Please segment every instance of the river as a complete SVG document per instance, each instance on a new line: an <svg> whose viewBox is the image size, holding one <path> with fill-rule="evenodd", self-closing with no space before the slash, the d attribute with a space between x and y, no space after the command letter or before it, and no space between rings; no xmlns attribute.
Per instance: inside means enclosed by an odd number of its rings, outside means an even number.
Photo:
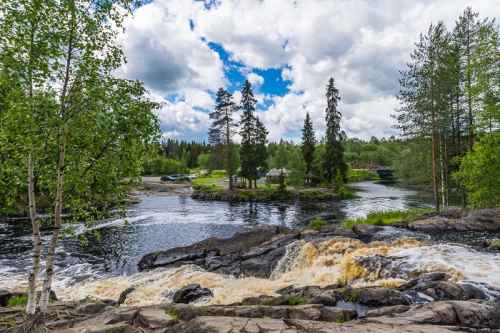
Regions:
<svg viewBox="0 0 500 333"><path fill-rule="evenodd" d="M66 237L60 242L56 259L57 285L65 286L82 281L120 275L128 275L137 271L137 262L144 254L158 250L191 244L209 237L231 237L234 233L259 224L270 224L291 227L300 227L302 221L315 215L327 212L339 221L346 217L361 217L374 210L394 210L426 206L426 200L416 192L374 182L362 182L354 184L359 190L359 198L337 202L311 204L263 203L234 203L192 200L188 195L143 195L140 202L129 207L125 218L117 218L101 221L91 228L80 226L76 230L77 237ZM0 223L0 287L11 287L25 280L31 263L31 244L30 223ZM49 241L49 234L43 234L44 246Z"/></svg>

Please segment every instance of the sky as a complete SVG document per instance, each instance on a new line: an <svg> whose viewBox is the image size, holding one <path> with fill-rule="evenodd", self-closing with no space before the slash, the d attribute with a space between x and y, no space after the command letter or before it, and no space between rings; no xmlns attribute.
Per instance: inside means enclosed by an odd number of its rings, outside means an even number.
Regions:
<svg viewBox="0 0 500 333"><path fill-rule="evenodd" d="M299 140L305 114L309 111L318 136L324 133L325 86L329 78L333 77L341 96L339 109L343 115L342 127L349 137L367 139L373 136L386 137L398 134L391 116L398 107L397 98L399 70L403 69L415 42L431 23L442 21L451 29L455 21L468 5L479 12L481 17L500 18L500 6L498 0L228 0L154 0L143 3L125 23L125 31L120 39L128 62L119 71L123 77L142 80L153 98L163 104L159 114L163 136L181 139L201 141L206 140L210 120L208 114L213 109L216 90L220 87L227 88L238 102L243 82L247 79L252 83L258 103L257 113L268 129L270 141L286 140Z"/></svg>

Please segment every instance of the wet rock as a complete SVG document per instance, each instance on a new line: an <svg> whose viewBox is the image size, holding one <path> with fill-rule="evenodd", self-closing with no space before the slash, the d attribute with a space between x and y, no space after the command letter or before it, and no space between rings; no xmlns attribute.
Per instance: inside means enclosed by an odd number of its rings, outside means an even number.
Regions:
<svg viewBox="0 0 500 333"><path fill-rule="evenodd" d="M388 288L376 287L374 288L352 289L347 293L353 298L351 301L371 307L393 306L396 305L408 305L409 303L408 299L406 298L404 294L397 290Z"/></svg>
<svg viewBox="0 0 500 333"><path fill-rule="evenodd" d="M355 224L352 229L355 234L359 235L362 240L366 241L370 241L375 234L383 230L384 229L380 226L365 224Z"/></svg>
<svg viewBox="0 0 500 333"><path fill-rule="evenodd" d="M408 264L403 260L401 260L405 258L391 256L391 257L380 255L373 255L369 256L361 256L354 259L357 264L362 267L366 270L370 272L372 276L376 276L380 279L399 278L405 279L409 279L414 267Z"/></svg>
<svg viewBox="0 0 500 333"><path fill-rule="evenodd" d="M444 281L430 281L426 282L421 282L411 289L429 296L434 300L458 300L481 299L487 299L487 295L483 291L478 288L471 285L460 285L452 282Z"/></svg>
<svg viewBox="0 0 500 333"><path fill-rule="evenodd" d="M482 209L470 211L467 215L463 216L460 214L439 215L410 222L407 225L410 229L428 233L437 233L449 231L477 231L500 232L500 208L495 208L493 209Z"/></svg>
<svg viewBox="0 0 500 333"><path fill-rule="evenodd" d="M411 307L407 305L395 305L393 306L387 306L369 310L366 312L365 317L369 318L370 317L375 317L391 315L402 313L408 311Z"/></svg>
<svg viewBox="0 0 500 333"><path fill-rule="evenodd" d="M117 305L120 305L124 303L125 302L128 295L135 291L135 287L130 287L121 292L119 298L117 302Z"/></svg>
<svg viewBox="0 0 500 333"><path fill-rule="evenodd" d="M185 286L174 293L173 298L173 303L181 303L188 304L193 302L202 298L213 297L213 294L211 290L207 288L203 288L198 284L190 284Z"/></svg>
<svg viewBox="0 0 500 333"><path fill-rule="evenodd" d="M251 276L263 278L269 278L280 260L286 254L286 246L300 239L308 241L327 239L335 235L342 235L347 234L356 237L351 231L333 227L317 232L303 231L305 232L293 231L282 227L262 226L249 231L235 234L233 237L225 239L212 238L186 247L181 247L149 254L144 256L139 263L139 270L151 269L158 267L177 267L182 265L191 264L197 265L208 271L237 276Z"/></svg>

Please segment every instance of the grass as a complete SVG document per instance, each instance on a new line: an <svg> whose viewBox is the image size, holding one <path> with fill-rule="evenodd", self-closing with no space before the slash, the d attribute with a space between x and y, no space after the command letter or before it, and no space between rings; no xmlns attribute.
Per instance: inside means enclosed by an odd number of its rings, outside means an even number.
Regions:
<svg viewBox="0 0 500 333"><path fill-rule="evenodd" d="M493 239L488 242L488 248L492 250L500 250L500 239Z"/></svg>
<svg viewBox="0 0 500 333"><path fill-rule="evenodd" d="M327 223L323 218L319 217L316 217L310 221L308 225L308 227L317 231L320 231L322 228L323 227L327 225Z"/></svg>
<svg viewBox="0 0 500 333"><path fill-rule="evenodd" d="M210 174L204 177L200 177L193 180L192 183L194 187L203 188L221 188L220 183L221 182L225 179L226 174L224 170L213 170Z"/></svg>
<svg viewBox="0 0 500 333"><path fill-rule="evenodd" d="M287 304L293 306L307 304L307 299L303 297L299 296L289 296L287 300Z"/></svg>
<svg viewBox="0 0 500 333"><path fill-rule="evenodd" d="M401 222L415 219L425 214L434 211L431 209L410 209L412 210L400 211L389 211L373 212L368 214L366 218L348 219L343 222L342 226L347 229L352 229L353 226L359 224L367 224L381 226L390 225Z"/></svg>
<svg viewBox="0 0 500 333"><path fill-rule="evenodd" d="M179 320L181 316L180 311L178 309L174 308L170 308L165 311L167 315L168 315L174 320Z"/></svg>
<svg viewBox="0 0 500 333"><path fill-rule="evenodd" d="M18 296L14 296L8 299L7 306L10 307L15 307L24 306L26 305L28 300L26 295L22 295Z"/></svg>

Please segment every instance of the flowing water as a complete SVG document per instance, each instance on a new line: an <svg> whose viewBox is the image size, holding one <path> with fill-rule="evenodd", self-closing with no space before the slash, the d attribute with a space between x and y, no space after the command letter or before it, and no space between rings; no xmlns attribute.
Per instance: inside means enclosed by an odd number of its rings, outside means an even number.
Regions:
<svg viewBox="0 0 500 333"><path fill-rule="evenodd" d="M125 218L117 218L101 221L91 228L80 226L75 232L80 236L85 236L85 242L71 237L64 238L60 243L56 260L56 293L64 298L79 298L91 295L104 298L117 298L120 292L133 285L137 290L126 300L130 304L151 304L168 299L176 288L191 282L197 282L216 291L212 303L228 303L240 300L245 297L271 293L280 288L291 284L302 285L312 284L323 285L334 283L340 278L347 278L358 284L369 283L375 284L396 283L400 280L388 281L362 273L353 260L355 255L369 255L378 251L386 255L394 255L408 263L408 270L440 267L454 273L458 281L467 280L500 288L500 257L494 254L480 253L466 246L453 244L431 245L412 240L398 241L391 246L384 245L375 249L359 242L350 240L339 240L321 245L298 243L291 245L287 254L273 274L273 278L266 280L253 278L237 279L204 271L192 266L137 273L137 262L146 253L190 244L211 237L227 237L258 224L271 224L292 227L300 227L302 221L318 214L328 213L334 223L346 217L361 217L372 211L393 210L427 206L429 200L416 192L373 182L362 182L355 185L360 189L359 198L340 202L309 204L232 203L197 201L182 195L153 195L141 197L141 202L130 207ZM0 223L0 288L19 288L24 285L30 265L31 242L29 225L22 223ZM48 243L48 235L44 235L44 243ZM398 237L406 236L395 232Z"/></svg>

